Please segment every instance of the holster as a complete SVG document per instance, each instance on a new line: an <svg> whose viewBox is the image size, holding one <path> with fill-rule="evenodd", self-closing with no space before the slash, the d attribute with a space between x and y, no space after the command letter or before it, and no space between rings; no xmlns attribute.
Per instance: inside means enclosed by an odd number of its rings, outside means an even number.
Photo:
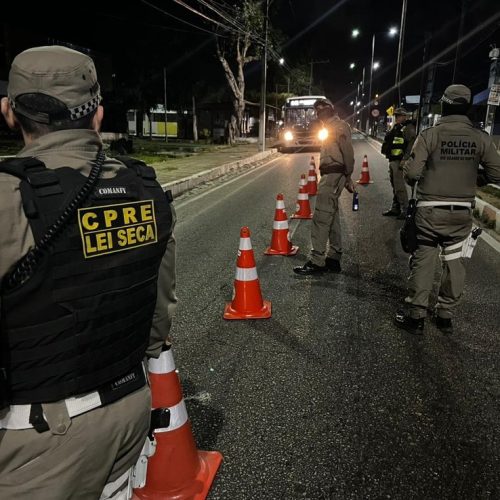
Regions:
<svg viewBox="0 0 500 500"><path fill-rule="evenodd" d="M415 252L418 246L417 235L417 230L415 218L417 206L416 194L417 184L416 182L412 189L412 197L409 201L403 225L400 230L400 239L403 250L406 253L411 253Z"/></svg>

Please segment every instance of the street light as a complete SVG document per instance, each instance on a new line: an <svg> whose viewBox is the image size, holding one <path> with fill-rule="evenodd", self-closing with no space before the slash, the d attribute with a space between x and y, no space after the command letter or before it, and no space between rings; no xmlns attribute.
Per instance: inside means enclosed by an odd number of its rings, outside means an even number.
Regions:
<svg viewBox="0 0 500 500"><path fill-rule="evenodd" d="M279 62L280 65L284 65L285 61L286 60L282 57L281 57L278 62Z"/></svg>
<svg viewBox="0 0 500 500"><path fill-rule="evenodd" d="M353 29L351 34L352 38L357 38L360 34L360 30L358 29Z"/></svg>
<svg viewBox="0 0 500 500"><path fill-rule="evenodd" d="M389 30L389 36L393 37L397 35L398 33L398 29L395 27L391 27Z"/></svg>
<svg viewBox="0 0 500 500"><path fill-rule="evenodd" d="M373 63L373 69L375 70L379 69L380 65L381 64L377 61Z"/></svg>
<svg viewBox="0 0 500 500"><path fill-rule="evenodd" d="M353 62L351 63L350 63L349 67L350 69L354 69L355 67L355 63Z"/></svg>

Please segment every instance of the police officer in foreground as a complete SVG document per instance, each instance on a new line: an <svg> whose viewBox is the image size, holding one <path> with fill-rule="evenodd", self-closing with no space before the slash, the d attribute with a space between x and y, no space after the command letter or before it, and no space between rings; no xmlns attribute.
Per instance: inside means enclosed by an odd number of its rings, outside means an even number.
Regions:
<svg viewBox="0 0 500 500"><path fill-rule="evenodd" d="M158 357L166 342L175 305L175 244L172 234L174 215L170 202L155 178L154 170L141 162L125 158L121 161L106 157L98 131L103 117L99 85L93 61L87 55L59 46L31 48L15 57L9 74L8 97L1 100L1 110L9 127L21 131L26 147L13 159L0 163L0 260L1 300L0 357L3 397L0 414L0 499L86 499L128 498L129 476L145 442L150 423L151 398L142 361L147 357Z"/></svg>
<svg viewBox="0 0 500 500"><path fill-rule="evenodd" d="M320 158L320 167L321 179L319 183L314 214L312 221L311 239L312 247L308 261L302 266L295 267L294 272L301 275L308 275L321 274L326 271L341 272L340 262L342 254L341 234L338 199L345 186L351 194L355 189L351 177L354 165L354 154L351 139L351 131L349 125L335 114L333 105L329 99L318 99L314 105L318 118L328 131L328 136L322 144Z"/></svg>
<svg viewBox="0 0 500 500"><path fill-rule="evenodd" d="M394 113L395 119L395 124L386 135L382 144L381 151L389 161L389 173L393 194L392 207L381 214L385 216L394 216L401 220L404 219L408 203L408 197L406 184L403 175L402 166L402 162L408 159L416 137L416 131L414 123L410 118L411 114L403 108L397 108Z"/></svg>
<svg viewBox="0 0 500 500"><path fill-rule="evenodd" d="M472 230L472 210L475 197L478 166L482 164L489 182L500 182L500 156L490 137L474 127L467 115L471 100L471 91L463 85L452 85L447 87L441 99L442 117L435 126L422 131L415 142L410 158L403 166L404 175L410 185L417 183L417 207L415 219L418 246L410 261L409 292L405 302L409 305L409 314L400 313L396 314L396 325L412 333L422 334L429 304L429 295L433 287L436 263L440 253L442 261L442 275L434 318L437 326L444 333L453 333L452 317L462 295L465 279L465 269L461 250Z"/></svg>

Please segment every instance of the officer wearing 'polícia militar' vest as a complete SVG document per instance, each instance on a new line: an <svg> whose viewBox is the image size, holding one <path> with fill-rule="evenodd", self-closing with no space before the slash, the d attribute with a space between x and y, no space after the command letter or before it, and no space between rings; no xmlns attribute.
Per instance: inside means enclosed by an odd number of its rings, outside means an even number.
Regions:
<svg viewBox="0 0 500 500"><path fill-rule="evenodd" d="M421 132L416 141L409 160L403 167L405 177L410 184L417 182L417 206L415 218L418 246L411 259L408 295L405 302L409 305L409 313L397 313L395 324L413 333L422 333L434 279L436 259L441 252L443 269L435 314L436 326L445 333L452 333L452 317L462 295L465 279L465 269L463 259L472 226L472 214L479 164L483 165L486 176L490 182L500 182L500 157L489 135L473 127L472 123L466 115L470 106L471 96L470 90L463 85L451 85L445 91L441 100L442 116L436 125Z"/></svg>
<svg viewBox="0 0 500 500"><path fill-rule="evenodd" d="M403 108L397 108L394 113L396 122L393 127L386 135L382 144L381 151L389 161L389 173L391 185L393 192L393 198L391 207L381 214L385 216L394 216L404 220L404 218L408 203L408 196L406 184L404 180L401 163L408 158L416 137L416 132L414 124L409 118L410 114Z"/></svg>
<svg viewBox="0 0 500 500"><path fill-rule="evenodd" d="M87 55L62 47L54 46L30 49L16 56L9 75L8 98L2 99L2 112L9 126L21 129L26 146L16 158L0 163L0 253L1 302L0 361L3 376L4 406L0 414L0 498L108 498L111 492L126 491L131 468L137 460L148 431L150 416L150 393L142 366L146 356L158 357L166 339L175 302L173 211L168 198L155 178L155 171L141 162L126 158L115 160L104 156L98 130L103 114L94 63Z"/></svg>

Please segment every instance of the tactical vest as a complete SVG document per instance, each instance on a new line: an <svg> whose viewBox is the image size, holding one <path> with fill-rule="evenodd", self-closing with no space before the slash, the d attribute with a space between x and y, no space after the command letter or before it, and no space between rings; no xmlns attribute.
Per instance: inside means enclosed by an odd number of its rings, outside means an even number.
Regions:
<svg viewBox="0 0 500 500"><path fill-rule="evenodd" d="M119 169L115 178L99 179L93 191L43 257L30 279L11 290L2 282L0 345L0 364L6 376L7 402L14 404L52 402L95 390L102 385L125 375L141 364L147 348L156 300L158 272L172 228L171 195L164 193L152 168L137 160L119 158L128 168ZM37 244L66 206L80 190L87 178L75 169L64 167L52 170L35 158L18 158L0 163L0 171L19 177L23 208Z"/></svg>
<svg viewBox="0 0 500 500"><path fill-rule="evenodd" d="M406 149L407 145L404 135L404 126L400 127L396 125L396 127L392 136L392 140L390 150L390 160L398 160L402 159Z"/></svg>

